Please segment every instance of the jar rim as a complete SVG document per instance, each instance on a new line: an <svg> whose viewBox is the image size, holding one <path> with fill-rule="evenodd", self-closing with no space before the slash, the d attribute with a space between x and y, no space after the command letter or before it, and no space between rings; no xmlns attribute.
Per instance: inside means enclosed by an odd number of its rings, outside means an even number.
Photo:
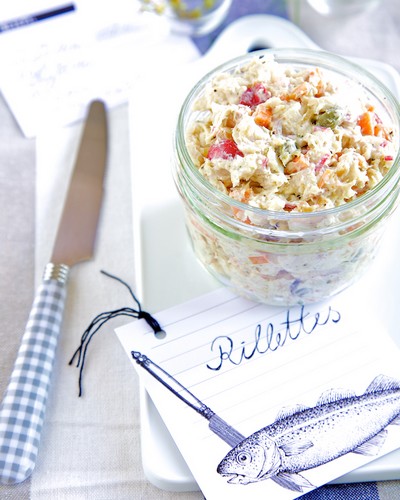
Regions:
<svg viewBox="0 0 400 500"><path fill-rule="evenodd" d="M209 196L216 197L218 201L228 204L240 210L245 210L256 215L261 215L279 220L309 220L323 216L339 215L343 212L356 208L375 197L377 193L382 191L394 178L395 184L400 174L400 104L389 89L377 78L359 65L338 55L326 51L311 49L285 48L272 48L252 52L232 59L218 66L207 73L201 79L191 90L186 97L179 112L174 142L178 156L184 160L183 164L188 166L188 171L201 186ZM381 103L385 102L396 118L397 136L397 153L393 161L393 165L376 186L357 198L338 206L309 212L289 212L259 208L232 198L212 185L199 171L192 159L186 146L185 127L185 118L195 99L214 75L233 69L257 56L262 57L268 55L273 55L276 61L282 63L289 63L300 66L307 66L320 67L340 75L350 77L354 82L359 84ZM380 98L375 93L381 93Z"/></svg>

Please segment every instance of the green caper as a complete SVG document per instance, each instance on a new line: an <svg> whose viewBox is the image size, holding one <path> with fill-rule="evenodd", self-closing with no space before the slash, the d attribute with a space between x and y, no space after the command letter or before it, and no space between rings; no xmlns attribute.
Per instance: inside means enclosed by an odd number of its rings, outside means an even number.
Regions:
<svg viewBox="0 0 400 500"><path fill-rule="evenodd" d="M293 158L293 157L301 153L299 151L294 140L289 138L286 138L284 143L280 144L275 147L276 152L283 164L285 164Z"/></svg>
<svg viewBox="0 0 400 500"><path fill-rule="evenodd" d="M333 128L341 123L343 119L343 116L341 110L337 108L331 108L326 110L320 114L316 118L316 123L318 126L325 127Z"/></svg>

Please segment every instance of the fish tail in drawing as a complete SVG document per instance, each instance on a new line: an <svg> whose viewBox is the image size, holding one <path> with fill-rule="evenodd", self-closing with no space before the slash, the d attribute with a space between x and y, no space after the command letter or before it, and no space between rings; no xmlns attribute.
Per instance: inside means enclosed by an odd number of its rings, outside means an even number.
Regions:
<svg viewBox="0 0 400 500"><path fill-rule="evenodd" d="M391 424L400 424L400 381L379 374L371 383L363 394L358 396L350 392L330 390L322 394L316 406L310 408L299 406L289 409L282 409L276 420L271 424L254 433L234 447L218 465L217 472L228 479L229 483L245 485L251 483L269 479L288 489L301 492L314 487L301 473L329 462L350 452L373 456L378 453L386 438L387 432L386 427Z"/></svg>

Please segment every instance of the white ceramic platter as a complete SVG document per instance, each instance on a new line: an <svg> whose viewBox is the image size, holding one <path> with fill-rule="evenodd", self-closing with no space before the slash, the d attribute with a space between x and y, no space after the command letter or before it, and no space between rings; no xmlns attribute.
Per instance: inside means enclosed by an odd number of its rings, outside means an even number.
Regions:
<svg viewBox="0 0 400 500"><path fill-rule="evenodd" d="M136 90L130 101L130 122L136 289L144 308L153 313L207 292L219 286L198 263L191 250L185 230L181 205L172 179L171 168L172 133L181 102L189 89L203 74L223 62L246 52L255 47L285 47L318 48L305 34L289 21L265 15L243 17L228 27L214 44L206 56L192 63L179 74L172 72L150 82L143 82L144 88ZM172 491L198 491L198 486L146 391L141 387L141 428L142 460L147 479L159 488ZM398 250L400 246L400 215L393 219L385 241L384 249L364 285L371 287L374 306L379 310L384 324L400 347L400 337L396 312L396 301L397 284L400 280L400 267L398 263ZM339 483L365 481L400 479L400 449L340 478ZM400 95L400 77L392 67L376 61L353 59L379 78L399 99ZM156 107L151 105L154 95L157 101Z"/></svg>

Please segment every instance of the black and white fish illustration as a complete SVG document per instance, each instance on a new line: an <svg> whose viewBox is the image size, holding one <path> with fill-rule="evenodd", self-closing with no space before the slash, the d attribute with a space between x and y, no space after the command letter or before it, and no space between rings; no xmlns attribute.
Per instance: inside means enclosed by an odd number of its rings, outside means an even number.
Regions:
<svg viewBox="0 0 400 500"><path fill-rule="evenodd" d="M360 397L349 391L329 390L323 393L314 407L297 406L289 409L283 408L275 421L246 438L216 414L171 375L146 356L136 351L132 351L132 358L175 395L193 409L208 420L210 430L230 445L231 449L217 467L217 473L228 478L228 483L244 485L270 479L287 489L299 492L315 487L301 473L327 463L351 452L359 454L373 456L377 454L385 441L388 432L386 427L392 424L400 425L400 381L378 374Z"/></svg>
<svg viewBox="0 0 400 500"><path fill-rule="evenodd" d="M217 466L217 473L229 478L228 482L243 485L269 479L288 489L301 492L314 486L299 473L327 463L341 456L351 452L367 455L376 455L386 439L387 432L386 427L391 424L400 424L400 382L380 374L375 378L362 395L358 395L331 390L323 394L315 407L308 408L299 406L288 411L282 410L275 422L254 433L234 447Z"/></svg>

